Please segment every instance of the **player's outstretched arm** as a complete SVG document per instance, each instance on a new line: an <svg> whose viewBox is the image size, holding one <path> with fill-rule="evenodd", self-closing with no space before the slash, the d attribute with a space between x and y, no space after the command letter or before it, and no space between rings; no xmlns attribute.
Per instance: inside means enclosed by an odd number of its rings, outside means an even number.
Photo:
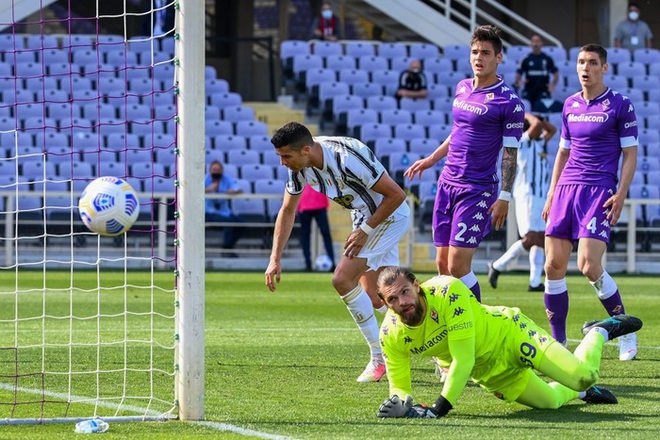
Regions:
<svg viewBox="0 0 660 440"><path fill-rule="evenodd" d="M291 195L285 190L283 204L278 214L275 224L273 242L269 264L265 273L265 283L271 292L276 290L276 284L280 282L281 274L281 257L285 246L290 236L295 220L296 209L301 195Z"/></svg>
<svg viewBox="0 0 660 440"><path fill-rule="evenodd" d="M435 165L438 161L447 156L449 149L450 135L432 154L425 158L416 161L404 172L404 176L413 181L416 176L421 179L422 173L427 169Z"/></svg>

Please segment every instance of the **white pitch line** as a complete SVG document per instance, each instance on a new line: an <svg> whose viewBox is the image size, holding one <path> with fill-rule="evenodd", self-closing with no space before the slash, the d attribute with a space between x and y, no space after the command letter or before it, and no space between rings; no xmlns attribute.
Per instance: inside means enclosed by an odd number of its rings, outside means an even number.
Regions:
<svg viewBox="0 0 660 440"><path fill-rule="evenodd" d="M241 435L252 436L264 439L273 440L295 440L294 438L286 436L265 433L260 431L256 431L228 424L216 422L204 421L199 422L194 422L194 423L222 431L227 431Z"/></svg>
<svg viewBox="0 0 660 440"><path fill-rule="evenodd" d="M46 390L12 386L4 383L0 383L0 389L11 391L17 391L25 393L41 395L82 404L97 405L101 407L126 410L145 415L157 417L163 415L159 412L134 405L119 405L111 402L101 401L96 401L90 398L53 392ZM202 425L209 428L221 431L226 431L242 435L255 437L270 440L296 440L295 438L267 433L253 430L229 424L209 421L190 422L194 424Z"/></svg>

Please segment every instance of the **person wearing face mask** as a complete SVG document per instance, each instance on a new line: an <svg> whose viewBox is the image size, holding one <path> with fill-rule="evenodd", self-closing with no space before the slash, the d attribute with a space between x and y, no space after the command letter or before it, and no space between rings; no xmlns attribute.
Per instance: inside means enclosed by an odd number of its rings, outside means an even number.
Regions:
<svg viewBox="0 0 660 440"><path fill-rule="evenodd" d="M413 59L410 63L409 67L400 74L399 83L396 93L396 98L399 99L403 97L418 99L422 99L428 97L427 82L426 77L422 70L422 66L421 61L417 59Z"/></svg>
<svg viewBox="0 0 660 440"><path fill-rule="evenodd" d="M342 38L341 33L341 22L338 16L333 13L331 2L323 2L320 15L314 19L312 26L313 32L313 39L316 39L330 41L336 41Z"/></svg>
<svg viewBox="0 0 660 440"><path fill-rule="evenodd" d="M205 177L205 193L239 194L243 192L236 179L228 175L224 174L224 168L221 162L215 160L210 163L207 175ZM205 218L206 222L226 222L239 223L244 221L232 212L228 199L206 198L205 213ZM223 227L223 249L233 249L241 235L243 228L237 227ZM237 257L232 253L224 255L231 257Z"/></svg>
<svg viewBox="0 0 660 440"><path fill-rule="evenodd" d="M614 43L615 47L622 47L631 50L643 48L652 48L652 43L653 35L647 23L639 19L640 15L640 9L638 4L631 2L628 6L628 10L627 19L617 25L614 36Z"/></svg>

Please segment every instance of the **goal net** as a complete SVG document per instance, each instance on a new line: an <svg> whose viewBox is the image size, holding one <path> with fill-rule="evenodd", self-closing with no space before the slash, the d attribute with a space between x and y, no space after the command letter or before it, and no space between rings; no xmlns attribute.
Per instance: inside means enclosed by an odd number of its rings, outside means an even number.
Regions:
<svg viewBox="0 0 660 440"><path fill-rule="evenodd" d="M178 136L181 86L177 79L180 8L173 0L146 2L66 2L5 0L0 6L0 335L0 424L69 421L97 416L111 420L132 419L151 420L178 417L180 408L177 384L185 367L180 364L183 319L182 315L180 249L182 222L178 213L181 203ZM84 228L76 208L82 191L95 177L111 175L126 179L140 195L140 216L131 231L117 238L101 237Z"/></svg>

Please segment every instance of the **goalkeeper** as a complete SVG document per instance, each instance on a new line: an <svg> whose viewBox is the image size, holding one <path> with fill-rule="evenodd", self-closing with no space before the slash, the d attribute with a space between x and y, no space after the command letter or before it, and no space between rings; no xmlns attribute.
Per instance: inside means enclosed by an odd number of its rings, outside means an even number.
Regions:
<svg viewBox="0 0 660 440"><path fill-rule="evenodd" d="M389 309L380 330L380 339L387 369L391 397L379 407L378 417L436 418L444 416L453 408L470 378L487 390L503 400L541 409L555 409L576 398L595 404L617 404L617 398L608 390L594 385L598 380L603 345L607 341L638 330L642 327L642 321L629 315L615 315L604 320L585 323L582 331L586 335L573 354L516 308L487 306L480 304L470 290L458 279L447 276L437 276L421 284L412 272L402 267L390 267L383 270L378 279L378 291ZM411 384L411 359L412 355L436 357L442 366L448 368L448 374L440 395L431 407L421 404L413 404ZM554 381L548 383L537 376L533 368Z"/></svg>

